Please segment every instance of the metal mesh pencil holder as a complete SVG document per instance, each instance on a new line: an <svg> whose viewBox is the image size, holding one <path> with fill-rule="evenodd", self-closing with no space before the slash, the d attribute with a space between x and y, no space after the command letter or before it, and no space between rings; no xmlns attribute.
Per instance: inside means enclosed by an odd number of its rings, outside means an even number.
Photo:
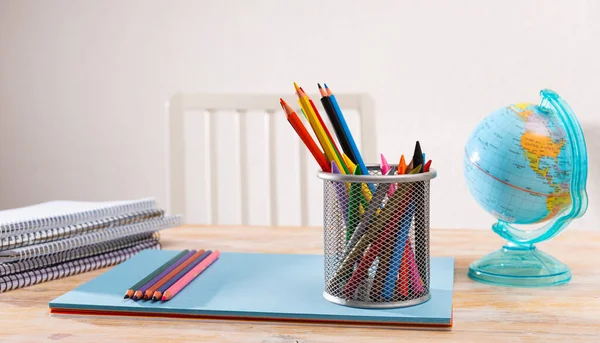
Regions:
<svg viewBox="0 0 600 343"><path fill-rule="evenodd" d="M324 180L324 267L325 287L323 295L328 301L347 306L367 308L386 308L412 306L428 301L430 297L430 241L429 236L430 182L436 175L434 169L424 173L396 175L397 166L393 164L391 172L382 176L378 166L368 166L369 175L353 175L319 172L318 177Z"/></svg>

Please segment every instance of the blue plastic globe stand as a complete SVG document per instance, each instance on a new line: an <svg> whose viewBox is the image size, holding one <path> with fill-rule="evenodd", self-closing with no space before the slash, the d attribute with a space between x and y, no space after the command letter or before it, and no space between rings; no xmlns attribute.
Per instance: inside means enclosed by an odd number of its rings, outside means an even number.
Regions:
<svg viewBox="0 0 600 343"><path fill-rule="evenodd" d="M572 220L580 217L586 212L588 203L586 190L587 170L587 154L585 141L581 127L573 112L566 102L554 92L550 90L541 90L542 101L539 106L541 111L552 114L557 116L565 131L569 145L572 164L571 169L570 196L571 204L549 222L537 229L528 231L515 228L505 221L500 220L492 226L492 230L508 242L502 248L487 255L474 262L470 265L468 275L471 279L481 282L498 285L522 287L540 287L558 285L566 283L571 279L571 273L569 267L552 256L537 249L535 244L553 238L566 228Z"/></svg>

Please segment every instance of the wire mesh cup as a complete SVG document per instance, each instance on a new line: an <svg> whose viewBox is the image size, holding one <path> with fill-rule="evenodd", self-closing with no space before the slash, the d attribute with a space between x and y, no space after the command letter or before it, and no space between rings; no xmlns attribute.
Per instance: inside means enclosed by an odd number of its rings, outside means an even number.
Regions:
<svg viewBox="0 0 600 343"><path fill-rule="evenodd" d="M387 308L417 305L430 300L430 243L429 236L430 180L436 177L435 169L422 173L397 175L397 165L392 165L387 175L382 175L378 166L368 166L369 175L353 175L319 172L318 177L324 180L324 253L325 287L323 295L328 301L347 306L367 308Z"/></svg>

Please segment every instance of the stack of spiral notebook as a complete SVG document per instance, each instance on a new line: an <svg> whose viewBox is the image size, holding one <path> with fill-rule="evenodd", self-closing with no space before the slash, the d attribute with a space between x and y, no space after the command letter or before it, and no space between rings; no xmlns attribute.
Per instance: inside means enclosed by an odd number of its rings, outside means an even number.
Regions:
<svg viewBox="0 0 600 343"><path fill-rule="evenodd" d="M26 207L0 211L0 292L3 292L118 264L143 250L161 248L160 243L159 230L180 225L180 217L167 215L157 207L153 199L145 198L127 201L104 202L52 201Z"/></svg>

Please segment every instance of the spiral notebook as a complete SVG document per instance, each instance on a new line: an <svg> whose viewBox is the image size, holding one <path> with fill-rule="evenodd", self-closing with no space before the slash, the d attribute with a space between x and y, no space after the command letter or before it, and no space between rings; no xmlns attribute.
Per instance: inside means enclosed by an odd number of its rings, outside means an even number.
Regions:
<svg viewBox="0 0 600 343"><path fill-rule="evenodd" d="M43 256L85 247L90 245L144 233L157 231L179 225L180 223L180 216L164 216L129 225L109 228L96 232L87 233L69 238L51 242L23 247L19 248L0 251L0 262L11 262Z"/></svg>
<svg viewBox="0 0 600 343"><path fill-rule="evenodd" d="M150 232L117 239L105 242L95 244L76 249L60 252L55 254L36 257L15 262L5 263L0 263L0 276L8 275L36 269L53 265L90 256L122 249L132 247L141 243L153 241L159 241L161 235L157 232Z"/></svg>
<svg viewBox="0 0 600 343"><path fill-rule="evenodd" d="M152 218L161 217L165 212L160 209L150 209L112 217L104 218L97 220L75 224L64 227L54 228L11 236L0 239L0 250L6 250L26 246L44 243L54 241L71 237L94 231L141 222Z"/></svg>
<svg viewBox="0 0 600 343"><path fill-rule="evenodd" d="M134 200L124 201L98 202L74 201L51 201L29 206L19 208L0 211L0 238L26 233L61 227L97 220L109 217L114 217L134 212L153 209L157 206L153 198L143 198Z"/></svg>
<svg viewBox="0 0 600 343"><path fill-rule="evenodd" d="M0 277L0 293L19 288L30 286L39 283L62 278L118 264L124 261L143 250L155 250L160 249L160 243L155 239L151 239L132 246L113 251L74 260L33 270L13 274Z"/></svg>

